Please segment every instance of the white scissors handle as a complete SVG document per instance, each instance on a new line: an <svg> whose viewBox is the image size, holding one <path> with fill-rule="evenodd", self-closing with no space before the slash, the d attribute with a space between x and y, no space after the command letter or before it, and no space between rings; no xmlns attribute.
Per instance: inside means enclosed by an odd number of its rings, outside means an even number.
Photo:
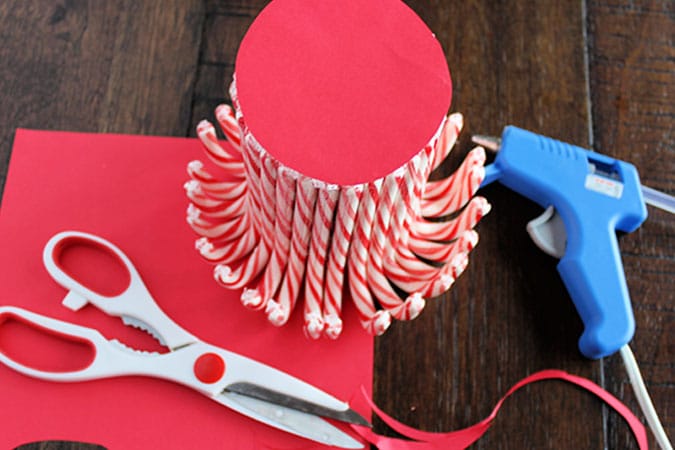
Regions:
<svg viewBox="0 0 675 450"><path fill-rule="evenodd" d="M313 413L297 407L297 401L305 400L321 407L331 409L345 421L349 416L353 422L355 413L344 403L315 387L266 365L203 342L199 342L168 353L139 353L115 341L109 341L96 330L44 316L18 307L0 305L0 329L13 321L60 340L86 345L92 356L85 362L78 362L79 366L66 369L50 369L41 363L36 363L35 355L25 356L33 350L29 345L18 351L6 348L0 342L0 362L23 374L44 380L60 382L74 382L130 375L154 377L172 381L192 388L220 404L268 425L325 444L348 448L364 448L362 444ZM295 407L288 403L278 403L259 397L239 394L233 387L244 382L268 389L282 397L288 393L293 396Z"/></svg>
<svg viewBox="0 0 675 450"><path fill-rule="evenodd" d="M151 353L139 352L115 340L108 340L97 330L45 316L16 306L0 306L0 327L13 320L40 333L63 341L84 344L91 350L92 357L86 365L62 371L46 370L21 363L21 357L14 357L0 346L0 361L18 371L27 375L51 381L74 382L131 375L146 376L164 379L188 386L210 397L218 396L230 385L240 382L247 382L280 393L290 392L293 397L339 411L348 409L348 405L336 399L327 393L303 381L262 363L201 341L167 353Z"/></svg>
<svg viewBox="0 0 675 450"><path fill-rule="evenodd" d="M78 310L90 302L109 315L119 317L127 321L143 324L169 348L174 349L197 341L197 338L183 329L170 319L159 307L149 292L131 261L117 246L98 236L78 231L65 231L57 234L50 239L44 248L43 261L47 270L55 281L69 291L63 301L63 305L73 310ZM73 246L85 246L104 251L113 256L123 265L129 276L129 284L120 294L108 296L97 292L85 286L65 271L60 261L63 250Z"/></svg>
<svg viewBox="0 0 675 450"><path fill-rule="evenodd" d="M30 376L46 380L64 382L89 380L118 375L120 371L129 371L133 368L138 357L131 354L127 355L120 349L117 358L110 358L110 350L113 346L99 332L93 329L61 321L28 311L21 308L10 306L1 306L0 311L0 327L10 322L15 321L42 333L63 341L78 343L86 345L91 353L91 358L85 365L64 370L48 370L22 363L20 356L6 352L0 347L0 361L17 371ZM124 358L130 361L120 361L120 354Z"/></svg>
<svg viewBox="0 0 675 450"><path fill-rule="evenodd" d="M19 355L14 355L0 347L0 361L13 369L26 375L45 380L61 382L75 382L131 375L146 376L165 379L188 386L210 397L221 393L228 379L225 375L225 364L217 380L202 381L206 375L214 375L211 367L201 368L200 357L214 355L216 351L222 353L215 356L223 361L230 356L228 352L201 342L184 348L180 352L156 353L139 352L122 344L115 340L109 341L98 330L59 320L13 306L0 306L0 327L11 321L15 321L36 331L63 341L84 344L92 354L91 359L80 367L75 367L64 370L50 370L22 363Z"/></svg>

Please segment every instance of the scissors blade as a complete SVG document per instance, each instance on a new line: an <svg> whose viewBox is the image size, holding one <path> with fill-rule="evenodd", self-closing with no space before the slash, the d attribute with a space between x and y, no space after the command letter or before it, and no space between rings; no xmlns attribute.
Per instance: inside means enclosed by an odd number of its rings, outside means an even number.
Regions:
<svg viewBox="0 0 675 450"><path fill-rule="evenodd" d="M367 427L371 427L370 423L358 413L350 408L343 410L338 410L330 408L260 386L251 383L243 382L230 384L225 391L236 393L268 402L296 410L319 416L330 418L344 422L351 423Z"/></svg>
<svg viewBox="0 0 675 450"><path fill-rule="evenodd" d="M289 374L252 359L220 349L219 353L223 355L226 365L229 369L219 387L218 393L228 391L270 402L302 411L361 425L370 426L366 420L350 409L349 405L318 388Z"/></svg>
<svg viewBox="0 0 675 450"><path fill-rule="evenodd" d="M365 446L347 434L314 414L304 412L274 403L234 392L225 391L212 399L244 415L271 426L292 434L324 444L341 448L354 449L361 449Z"/></svg>

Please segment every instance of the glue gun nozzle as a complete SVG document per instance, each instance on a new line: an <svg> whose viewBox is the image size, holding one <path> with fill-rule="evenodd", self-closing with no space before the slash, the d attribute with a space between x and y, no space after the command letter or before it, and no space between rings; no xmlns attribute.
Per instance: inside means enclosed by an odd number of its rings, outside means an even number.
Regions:
<svg viewBox="0 0 675 450"><path fill-rule="evenodd" d="M494 152L496 152L499 150L501 143L501 139L497 137L484 135L473 135L471 141L481 146Z"/></svg>

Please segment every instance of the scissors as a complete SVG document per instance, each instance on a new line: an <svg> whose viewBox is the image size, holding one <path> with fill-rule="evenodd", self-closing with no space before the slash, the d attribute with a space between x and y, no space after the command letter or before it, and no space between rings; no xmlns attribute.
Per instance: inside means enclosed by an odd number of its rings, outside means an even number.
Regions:
<svg viewBox="0 0 675 450"><path fill-rule="evenodd" d="M136 375L166 379L192 388L215 401L244 415L281 430L324 444L344 448L364 448L362 444L326 421L322 417L365 426L371 425L346 403L311 385L272 367L205 342L186 331L170 319L156 303L129 258L117 247L101 237L77 231L64 231L51 238L44 249L43 256L44 265L55 281L69 291L63 302L64 306L77 311L90 302L108 315L120 317L124 323L146 330L171 351L164 353L143 353L133 351L114 340L109 341L97 330L50 318L18 307L8 306L0 307L0 326L8 320L17 320L38 330L88 345L96 352L90 364L79 370L67 372L50 372L26 366L0 351L0 361L23 374L50 381L71 382ZM121 294L110 296L102 295L86 287L67 273L59 261L63 250L74 245L83 245L107 252L125 267L128 274L129 284Z"/></svg>

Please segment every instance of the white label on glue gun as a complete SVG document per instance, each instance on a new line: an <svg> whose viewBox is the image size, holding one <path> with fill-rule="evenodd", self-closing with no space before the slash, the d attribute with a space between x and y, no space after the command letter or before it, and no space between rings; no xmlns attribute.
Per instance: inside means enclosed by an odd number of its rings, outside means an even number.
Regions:
<svg viewBox="0 0 675 450"><path fill-rule="evenodd" d="M615 198L620 198L623 191L623 183L593 174L587 174L585 182L585 188Z"/></svg>

